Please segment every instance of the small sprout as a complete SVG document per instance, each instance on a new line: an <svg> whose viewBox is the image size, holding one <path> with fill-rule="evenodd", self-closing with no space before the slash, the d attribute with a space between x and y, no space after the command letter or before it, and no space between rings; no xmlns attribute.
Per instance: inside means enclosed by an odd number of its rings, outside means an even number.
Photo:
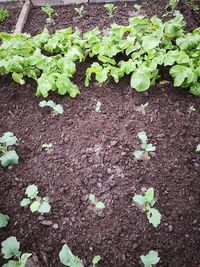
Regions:
<svg viewBox="0 0 200 267"><path fill-rule="evenodd" d="M168 0L168 2L166 6L165 7L166 13L162 16L168 16L168 15L173 13L179 1L180 0Z"/></svg>
<svg viewBox="0 0 200 267"><path fill-rule="evenodd" d="M73 267L84 267L84 266L81 261L78 257L74 256L67 244L64 244L59 254L59 256L60 262L66 266Z"/></svg>
<svg viewBox="0 0 200 267"><path fill-rule="evenodd" d="M0 23L4 22L8 17L9 14L7 9L0 8Z"/></svg>
<svg viewBox="0 0 200 267"><path fill-rule="evenodd" d="M42 148L46 151L48 151L52 149L53 147L52 143L46 144L48 143L44 143L43 145L42 143Z"/></svg>
<svg viewBox="0 0 200 267"><path fill-rule="evenodd" d="M94 204L97 210L98 209L104 209L105 208L105 204L103 202L99 201L96 200L96 196L93 194L89 194L88 198L90 202Z"/></svg>
<svg viewBox="0 0 200 267"><path fill-rule="evenodd" d="M43 100L45 101L41 101L39 104L40 107L49 107L53 109L55 115L62 114L63 114L64 111L62 105L58 104L55 103L55 102L51 100L47 101Z"/></svg>
<svg viewBox="0 0 200 267"><path fill-rule="evenodd" d="M115 7L114 4L110 3L109 4L105 4L104 6L107 10L109 14L109 16L113 16L113 13L115 9L117 9L116 5Z"/></svg>
<svg viewBox="0 0 200 267"><path fill-rule="evenodd" d="M161 85L165 85L166 83L166 85L170 83L170 82L166 80L162 80L158 83Z"/></svg>
<svg viewBox="0 0 200 267"><path fill-rule="evenodd" d="M141 110L144 116L146 114L146 110L149 105L148 101L147 103L143 104L140 105Z"/></svg>
<svg viewBox="0 0 200 267"><path fill-rule="evenodd" d="M98 264L98 262L102 259L100 255L96 255L98 256L95 256L92 260L93 267L95 267L96 264Z"/></svg>
<svg viewBox="0 0 200 267"><path fill-rule="evenodd" d="M150 223L153 224L154 227L157 227L160 223L161 219L161 215L157 209L152 207L155 205L154 193L154 189L153 188L149 188L145 193L143 197L143 195L136 195L133 197L133 201L139 205L140 208L141 206L142 211L146 212L147 217Z"/></svg>
<svg viewBox="0 0 200 267"><path fill-rule="evenodd" d="M156 151L156 146L151 145L153 144L148 144L148 138L146 134L146 132L142 131L143 132L139 132L137 136L138 136L138 137L141 141L142 145L141 143L141 150L135 151L133 152L133 156L134 155L136 159L141 160L146 159L146 160L150 159L149 154L147 153L151 152Z"/></svg>
<svg viewBox="0 0 200 267"><path fill-rule="evenodd" d="M17 144L17 139L13 134L12 132L7 132L3 134L4 135L0 137L0 157L1 165L4 167L6 167L10 165L11 164L18 164L19 158L15 150L11 150L10 147L11 146L13 146Z"/></svg>
<svg viewBox="0 0 200 267"><path fill-rule="evenodd" d="M23 207L30 205L30 209L32 213L36 212L37 211L41 213L46 213L50 212L51 206L50 206L48 201L48 197L43 197L43 198L38 196L38 188L37 186L33 184L34 185L29 185L26 189L25 193L27 196L27 198L22 199L21 203L19 204Z"/></svg>
<svg viewBox="0 0 200 267"><path fill-rule="evenodd" d="M28 253L23 253L23 255L21 251L19 251L20 247L20 243L17 241L16 237L12 236L11 236L1 243L2 247L2 254L4 255L3 258L8 260L9 259L10 259L7 264L3 265L6 266L15 267L13 266L25 267L28 259L32 254ZM15 260L11 260L11 258L13 259Z"/></svg>
<svg viewBox="0 0 200 267"><path fill-rule="evenodd" d="M47 6L42 7L42 11L48 15L48 17L46 21L46 22L51 24L51 23L55 24L55 22L53 18L54 16L58 16L58 15L50 5L45 5Z"/></svg>
<svg viewBox="0 0 200 267"><path fill-rule="evenodd" d="M196 152L200 152L200 144L198 144L196 148Z"/></svg>
<svg viewBox="0 0 200 267"><path fill-rule="evenodd" d="M3 215L5 214L0 213L0 228L2 228L6 227L8 223L10 218L9 217L8 215Z"/></svg>
<svg viewBox="0 0 200 267"><path fill-rule="evenodd" d="M135 4L134 7L134 8L138 13L141 9L141 5Z"/></svg>
<svg viewBox="0 0 200 267"><path fill-rule="evenodd" d="M83 5L79 7L81 8L74 8L75 10L78 14L80 18L83 17L84 11L84 6Z"/></svg>
<svg viewBox="0 0 200 267"><path fill-rule="evenodd" d="M196 111L196 108L192 105L188 108L188 112L191 113Z"/></svg>
<svg viewBox="0 0 200 267"><path fill-rule="evenodd" d="M101 108L102 104L100 101L97 101L95 110L98 114L99 113L101 112Z"/></svg>
<svg viewBox="0 0 200 267"><path fill-rule="evenodd" d="M158 253L156 251L150 250L148 254L144 256L145 255L140 256L140 258L142 262L144 265L144 267L151 267L158 263L160 259L160 257L158 257Z"/></svg>

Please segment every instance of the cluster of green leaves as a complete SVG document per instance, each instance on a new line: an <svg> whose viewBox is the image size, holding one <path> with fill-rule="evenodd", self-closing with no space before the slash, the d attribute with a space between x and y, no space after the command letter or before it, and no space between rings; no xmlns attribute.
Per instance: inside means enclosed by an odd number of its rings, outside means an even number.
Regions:
<svg viewBox="0 0 200 267"><path fill-rule="evenodd" d="M1 165L4 167L6 167L10 165L11 164L18 164L19 158L15 150L9 148L12 146L16 145L17 141L17 139L13 134L12 132L7 132L3 134L4 135L0 137L0 157Z"/></svg>
<svg viewBox="0 0 200 267"><path fill-rule="evenodd" d="M66 265L64 266L75 267L84 267L84 266L81 260L76 256L75 257L66 243L62 248L59 254L59 258L62 264ZM93 267L95 267L97 263L101 260L101 257L98 255L94 257L92 261Z"/></svg>
<svg viewBox="0 0 200 267"><path fill-rule="evenodd" d="M0 23L4 22L8 17L9 14L7 9L0 8Z"/></svg>
<svg viewBox="0 0 200 267"><path fill-rule="evenodd" d="M151 250L147 255L144 255L140 256L140 258L142 262L144 265L144 267L151 267L158 263L160 259L160 257L158 257L158 253L155 251Z"/></svg>
<svg viewBox="0 0 200 267"><path fill-rule="evenodd" d="M160 223L161 219L161 215L157 209L153 207L155 204L154 194L154 190L153 188L149 188L145 193L143 197L143 195L136 195L133 197L133 201L139 205L142 209L142 211L146 212L147 217L150 223L153 224L154 227L157 227Z"/></svg>
<svg viewBox="0 0 200 267"><path fill-rule="evenodd" d="M2 251L3 257L4 259L9 260L7 263L2 266L3 267L25 267L28 259L32 254L28 253L23 253L19 250L20 248L20 244L17 240L16 237L11 236L1 243L2 247Z"/></svg>
<svg viewBox="0 0 200 267"><path fill-rule="evenodd" d="M37 212L35 211L42 213L46 213L50 212L51 207L48 201L48 197L43 197L43 198L38 196L38 187L35 185L29 185L26 189L25 194L28 196L25 198L23 198L20 204L23 207L30 205L30 208L31 212Z"/></svg>
<svg viewBox="0 0 200 267"><path fill-rule="evenodd" d="M130 18L128 26L122 26L114 24L105 32L101 34L97 27L87 32L82 35L79 30L73 31L71 27L57 31L51 36L46 28L43 32L33 37L27 34L12 34L0 33L0 38L2 42L0 49L0 74L6 74L11 73L14 80L21 84L25 84L25 77L32 78L38 83L36 95L46 97L53 91L61 95L69 94L71 97L75 97L80 93L78 87L72 81L73 76L76 71L76 62L83 62L87 57L98 59L86 71L85 85L88 86L93 77L101 84L111 77L116 83L125 75L131 75L131 87L140 92L147 90L150 86L154 84L159 77L159 65L171 66L170 73L174 80L174 85L189 88L191 93L200 96L200 84L199 80L200 76L199 65L200 51L199 47L200 39L200 27L190 33L185 34L183 28L185 24L183 17L180 13L176 12L175 17L164 23L156 17L149 19L141 16ZM117 59L119 55L123 55L128 59L118 61Z"/></svg>
<svg viewBox="0 0 200 267"><path fill-rule="evenodd" d="M83 5L78 8L74 8L80 18L83 17L84 11L84 6Z"/></svg>
<svg viewBox="0 0 200 267"><path fill-rule="evenodd" d="M94 204L96 209L104 209L105 208L105 204L101 201L97 201L96 196L93 194L89 194L88 198L91 203Z"/></svg>
<svg viewBox="0 0 200 267"><path fill-rule="evenodd" d="M55 16L59 16L58 15L50 5L45 5L47 6L42 7L42 11L47 14L48 17L46 22L49 23L53 23L53 24L55 23L54 18Z"/></svg>
<svg viewBox="0 0 200 267"><path fill-rule="evenodd" d="M49 107L53 109L55 115L62 114L63 114L64 110L63 111L63 106L59 104L57 104L53 101L52 100L46 101L44 100L40 102L39 105L41 107Z"/></svg>
<svg viewBox="0 0 200 267"><path fill-rule="evenodd" d="M107 10L109 14L109 16L113 16L113 13L116 8L117 10L117 6L116 6L112 3L107 3L109 4L105 4L104 6Z"/></svg>
<svg viewBox="0 0 200 267"><path fill-rule="evenodd" d="M2 228L6 227L8 223L10 218L9 217L8 215L3 215L5 214L0 213L0 228Z"/></svg>
<svg viewBox="0 0 200 267"><path fill-rule="evenodd" d="M151 145L153 144L148 144L148 138L145 131L141 131L143 132L139 132L138 135L137 135L140 140L142 144L141 145L141 150L134 151L133 154L135 157L136 158L140 160L146 159L146 160L150 159L149 152L153 152L156 151L156 146Z"/></svg>

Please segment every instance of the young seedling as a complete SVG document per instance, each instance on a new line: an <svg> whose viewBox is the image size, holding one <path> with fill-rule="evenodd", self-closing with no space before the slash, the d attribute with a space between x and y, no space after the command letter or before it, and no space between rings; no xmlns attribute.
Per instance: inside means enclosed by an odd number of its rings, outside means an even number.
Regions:
<svg viewBox="0 0 200 267"><path fill-rule="evenodd" d="M27 198L23 198L20 204L23 207L30 205L30 209L32 213L37 211L38 212L42 213L46 213L50 212L51 207L49 204L47 195L46 197L39 197L38 194L38 188L37 186L33 184L34 185L29 185L26 189L25 193L27 196Z"/></svg>
<svg viewBox="0 0 200 267"><path fill-rule="evenodd" d="M188 112L191 113L196 111L196 109L192 104L190 107L189 105Z"/></svg>
<svg viewBox="0 0 200 267"><path fill-rule="evenodd" d="M58 16L58 15L50 5L45 5L47 6L42 7L42 11L48 15L48 18L46 20L47 23L52 24L50 23L55 24L55 22L53 18L53 17Z"/></svg>
<svg viewBox="0 0 200 267"><path fill-rule="evenodd" d="M59 256L60 262L66 266L71 267L84 267L84 266L81 261L78 257L74 256L67 244L64 244L59 254Z"/></svg>
<svg viewBox="0 0 200 267"><path fill-rule="evenodd" d="M83 5L79 7L81 8L74 8L77 13L81 19L82 16L83 18L84 10L84 6Z"/></svg>
<svg viewBox="0 0 200 267"><path fill-rule="evenodd" d="M169 0L166 6L165 7L166 13L163 15L166 16L173 13L179 1L180 0Z"/></svg>
<svg viewBox="0 0 200 267"><path fill-rule="evenodd" d="M8 215L3 215L5 214L0 213L0 228L2 228L6 227L8 223L10 218L9 217Z"/></svg>
<svg viewBox="0 0 200 267"><path fill-rule="evenodd" d="M133 201L138 204L140 208L141 208L143 212L146 212L147 217L149 221L149 223L153 224L154 227L157 227L160 223L161 219L161 215L157 209L152 207L155 205L154 193L154 189L153 188L149 188L145 193L143 197L143 195L136 195L133 197Z"/></svg>
<svg viewBox="0 0 200 267"><path fill-rule="evenodd" d="M135 4L134 7L134 8L138 13L141 9L141 5Z"/></svg>
<svg viewBox="0 0 200 267"><path fill-rule="evenodd" d="M16 238L17 237L11 236L1 243L2 247L2 250L3 258L10 261L3 265L3 267L25 267L28 259L32 254L28 253L23 253L23 255L21 251L19 251L20 247L20 243L19 243Z"/></svg>
<svg viewBox="0 0 200 267"><path fill-rule="evenodd" d="M17 139L13 134L12 132L7 132L3 134L4 135L0 137L0 157L1 165L4 167L6 167L10 165L11 164L18 164L19 158L15 150L10 149L10 146L12 146L16 145L17 141Z"/></svg>
<svg viewBox="0 0 200 267"><path fill-rule="evenodd" d="M9 10L5 9L0 8L0 23L4 22L8 17L8 11Z"/></svg>
<svg viewBox="0 0 200 267"><path fill-rule="evenodd" d="M200 144L198 144L196 148L196 152L200 152Z"/></svg>
<svg viewBox="0 0 200 267"><path fill-rule="evenodd" d="M116 8L117 10L117 8L114 4L110 3L109 4L105 4L104 6L107 10L109 14L109 16L113 16L113 13Z"/></svg>
<svg viewBox="0 0 200 267"><path fill-rule="evenodd" d="M146 132L142 131L143 132L139 132L137 136L138 136L138 137L141 141L142 145L141 143L141 150L134 151L133 154L134 155L136 159L141 160L145 159L146 160L150 159L149 152L157 151L156 150L156 146L151 145L153 144L148 144L148 138L146 134Z"/></svg>
<svg viewBox="0 0 200 267"><path fill-rule="evenodd" d="M145 114L146 116L146 110L149 105L148 101L147 103L143 104L140 105L141 110L144 116Z"/></svg>
<svg viewBox="0 0 200 267"><path fill-rule="evenodd" d="M98 264L101 259L102 259L100 255L98 255L94 257L92 261L93 266L91 267L94 267Z"/></svg>
<svg viewBox="0 0 200 267"><path fill-rule="evenodd" d="M53 147L52 143L46 144L48 143L44 143L43 145L42 143L42 148L46 151L48 151L52 149Z"/></svg>
<svg viewBox="0 0 200 267"><path fill-rule="evenodd" d="M95 110L98 114L99 113L101 112L101 108L102 104L100 101L97 101Z"/></svg>
<svg viewBox="0 0 200 267"><path fill-rule="evenodd" d="M99 201L96 200L96 196L93 194L89 194L88 198L91 203L95 205L96 209L104 209L105 208L105 204L103 202Z"/></svg>
<svg viewBox="0 0 200 267"><path fill-rule="evenodd" d="M40 107L49 107L53 109L55 115L62 114L63 114L64 111L62 105L58 104L55 103L55 102L51 100L47 101L43 100L45 101L41 101L39 104Z"/></svg>
<svg viewBox="0 0 200 267"><path fill-rule="evenodd" d="M158 257L158 252L152 250L146 255L144 255L140 256L140 258L142 262L144 265L144 267L151 267L158 263L160 259L160 257Z"/></svg>

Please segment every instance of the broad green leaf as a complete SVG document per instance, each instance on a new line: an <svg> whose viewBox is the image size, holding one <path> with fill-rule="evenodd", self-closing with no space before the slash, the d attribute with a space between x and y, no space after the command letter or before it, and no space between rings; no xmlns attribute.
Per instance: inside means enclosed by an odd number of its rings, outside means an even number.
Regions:
<svg viewBox="0 0 200 267"><path fill-rule="evenodd" d="M42 213L46 213L50 212L51 208L50 204L46 201L43 201L41 205L38 210L38 212Z"/></svg>
<svg viewBox="0 0 200 267"><path fill-rule="evenodd" d="M145 200L144 196L140 195L136 195L133 197L133 201L139 204L140 205L144 206L145 204Z"/></svg>
<svg viewBox="0 0 200 267"><path fill-rule="evenodd" d="M141 92L146 91L150 86L150 76L147 74L143 74L136 70L135 73L134 71L131 77L131 87L136 89L136 91Z"/></svg>
<svg viewBox="0 0 200 267"><path fill-rule="evenodd" d="M137 135L139 139L140 139L142 143L147 143L148 142L148 138L145 131L142 131L137 134Z"/></svg>
<svg viewBox="0 0 200 267"><path fill-rule="evenodd" d="M145 200L150 203L153 201L154 197L154 188L151 187L150 189L149 187L145 193Z"/></svg>
<svg viewBox="0 0 200 267"><path fill-rule="evenodd" d="M25 80L23 79L23 75L24 74L20 73L13 72L12 77L16 82L21 84L21 85L25 84Z"/></svg>
<svg viewBox="0 0 200 267"><path fill-rule="evenodd" d="M30 206L30 209L32 213L33 213L39 210L41 204L40 201L36 201L38 200L34 201Z"/></svg>
<svg viewBox="0 0 200 267"><path fill-rule="evenodd" d="M3 215L5 214L0 213L0 228L6 227L8 223L10 218L9 217L8 215Z"/></svg>
<svg viewBox="0 0 200 267"><path fill-rule="evenodd" d="M144 265L144 267L151 267L159 262L160 258L159 259L158 254L156 251L151 250L148 254L144 256L145 255L140 256L140 258L142 262Z"/></svg>
<svg viewBox="0 0 200 267"><path fill-rule="evenodd" d="M13 257L20 257L21 253L19 250L20 246L20 244L17 240L16 237L12 236L11 236L1 243L2 247L2 253L4 254L3 258L5 259L9 259Z"/></svg>
<svg viewBox="0 0 200 267"><path fill-rule="evenodd" d="M84 267L84 266L81 262L79 258L74 256L71 251L67 244L64 244L59 254L59 258L62 264L66 265L64 266L75 267Z"/></svg>
<svg viewBox="0 0 200 267"><path fill-rule="evenodd" d="M0 157L1 165L4 167L6 167L12 164L18 164L19 158L19 157L16 152L17 151L11 150L5 153Z"/></svg>
<svg viewBox="0 0 200 267"><path fill-rule="evenodd" d="M142 149L143 149L147 152L151 152L156 151L156 146L154 146L151 144L143 144L141 145Z"/></svg>
<svg viewBox="0 0 200 267"><path fill-rule="evenodd" d="M149 50L153 49L159 45L160 41L160 39L154 37L147 35L149 36L144 36L142 39L142 45L145 50L145 51L149 51Z"/></svg>
<svg viewBox="0 0 200 267"><path fill-rule="evenodd" d="M98 209L104 209L105 208L105 204L102 202L100 201L96 203L95 207Z"/></svg>
<svg viewBox="0 0 200 267"><path fill-rule="evenodd" d="M95 256L92 260L92 264L95 265L102 259L100 255Z"/></svg>
<svg viewBox="0 0 200 267"><path fill-rule="evenodd" d="M196 148L196 152L200 152L200 144L198 144Z"/></svg>
<svg viewBox="0 0 200 267"><path fill-rule="evenodd" d="M28 198L26 198L22 199L22 201L20 202L20 206L24 207L30 204L31 202L32 201Z"/></svg>
<svg viewBox="0 0 200 267"><path fill-rule="evenodd" d="M193 71L189 68L185 66L179 65L174 65L170 70L170 74L174 79L174 86L181 86L184 82L185 81L188 86L194 81L195 77L195 75Z"/></svg>
<svg viewBox="0 0 200 267"><path fill-rule="evenodd" d="M160 223L161 219L161 215L158 210L154 208L150 208L147 212L147 217L150 223L153 224L154 227L157 227Z"/></svg>
<svg viewBox="0 0 200 267"><path fill-rule="evenodd" d="M32 254L30 253L24 253L21 255L20 262L20 267L25 267L27 262L28 258L31 257Z"/></svg>
<svg viewBox="0 0 200 267"><path fill-rule="evenodd" d="M139 150L138 151L134 151L133 154L136 159L142 159L144 152Z"/></svg>
<svg viewBox="0 0 200 267"><path fill-rule="evenodd" d="M57 104L54 109L54 111L58 114L63 114L64 110L62 106L63 105Z"/></svg>
<svg viewBox="0 0 200 267"><path fill-rule="evenodd" d="M94 194L89 194L88 198L91 202L95 202L96 198Z"/></svg>
<svg viewBox="0 0 200 267"><path fill-rule="evenodd" d="M0 143L5 144L7 145L5 146L9 146L16 145L17 139L13 134L12 132L6 132L6 134L5 132L1 138L0 136Z"/></svg>
<svg viewBox="0 0 200 267"><path fill-rule="evenodd" d="M34 185L29 185L26 189L25 194L31 199L37 198L36 197L38 194L38 187L37 186L33 184Z"/></svg>

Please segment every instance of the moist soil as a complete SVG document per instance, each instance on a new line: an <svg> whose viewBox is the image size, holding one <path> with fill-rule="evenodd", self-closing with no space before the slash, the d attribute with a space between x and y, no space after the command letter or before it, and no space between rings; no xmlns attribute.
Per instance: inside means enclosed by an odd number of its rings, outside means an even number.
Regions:
<svg viewBox="0 0 200 267"><path fill-rule="evenodd" d="M16 7L14 8L7 8L9 15L7 19L3 22L0 23L0 32L13 32L15 28L17 22L21 9L22 8Z"/></svg>
<svg viewBox="0 0 200 267"><path fill-rule="evenodd" d="M21 244L21 251L33 253L30 267L61 267L58 256L63 244L68 244L74 254L83 260L84 265L89 267L92 259L96 255L101 255L103 260L97 265L101 267L124 267L141 266L139 257L151 250L157 250L161 259L158 266L167 267L200 267L200 155L195 150L200 141L200 100L181 88L174 88L167 74L163 72L160 81L168 79L167 83L158 82L156 86L152 86L148 92L137 93L130 86L130 76L125 77L116 85L111 79L101 87L93 81L88 89L84 87L85 70L89 63L80 63L73 80L81 90L81 94L74 99L67 96L50 95L50 99L64 106L64 114L56 116L47 108L40 108L39 103L42 99L35 96L36 84L29 79L23 87L13 81L10 76L2 76L0 82L0 135L7 131L12 131L18 138L17 151L20 157L19 165L11 166L6 169L0 168L0 211L11 216L11 221L7 227L0 231L0 242L11 236L16 236ZM103 28L109 26L112 19L121 23L127 23L128 9L121 5L110 20L101 5L86 6L86 15L80 19L71 14L73 6L56 9L60 16L52 30L76 25L84 31L97 25ZM161 224L156 228L149 224L146 217L132 201L132 197L148 187L154 187L156 194L156 207L162 215ZM49 195L52 208L50 213L43 215L33 213L19 205L26 187L31 184L37 184L41 196ZM136 161L131 153L141 147L137 135L142 130L146 131L150 143L156 145L156 152L151 154L151 159L147 161ZM33 8L25 29L33 34L42 30L45 22L45 17L38 8ZM98 211L87 199L89 193L95 194L98 200L103 201L106 208ZM47 152L42 150L43 143L53 143L53 149ZM140 104L149 103L144 115L140 108ZM101 101L101 112L95 112L97 101ZM161 6L157 3L157 9L153 12L160 14ZM191 16L189 25L197 25ZM195 106L196 111L191 111L190 106ZM151 16L150 7L145 10ZM1 257L0 266L4 263Z"/></svg>

